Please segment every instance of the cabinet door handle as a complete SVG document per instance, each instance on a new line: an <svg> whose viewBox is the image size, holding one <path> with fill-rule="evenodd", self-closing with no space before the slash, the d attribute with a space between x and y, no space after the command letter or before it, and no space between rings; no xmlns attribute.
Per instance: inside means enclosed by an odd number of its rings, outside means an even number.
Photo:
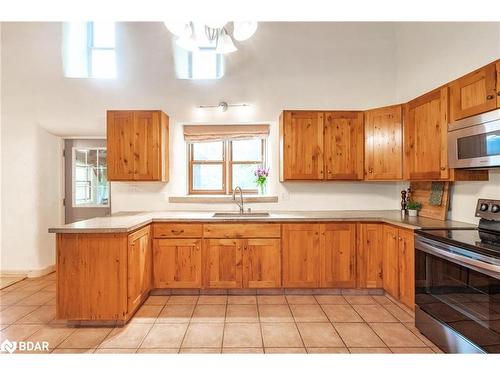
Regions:
<svg viewBox="0 0 500 375"><path fill-rule="evenodd" d="M184 233L184 230L175 230L173 229L171 230L172 234L176 235L180 235L180 234Z"/></svg>
<svg viewBox="0 0 500 375"><path fill-rule="evenodd" d="M500 96L500 91L498 91L497 94L497 96Z"/></svg>
<svg viewBox="0 0 500 375"><path fill-rule="evenodd" d="M486 99L489 100L493 99L494 97L494 95L487 95Z"/></svg>

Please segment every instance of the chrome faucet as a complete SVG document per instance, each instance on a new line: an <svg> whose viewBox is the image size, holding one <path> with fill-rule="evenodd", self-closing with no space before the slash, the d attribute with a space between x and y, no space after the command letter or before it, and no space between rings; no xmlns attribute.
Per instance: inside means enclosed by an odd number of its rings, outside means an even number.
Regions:
<svg viewBox="0 0 500 375"><path fill-rule="evenodd" d="M243 214L244 212L244 208L243 195L241 187L238 186L233 189L232 198L235 202L238 205L240 214ZM240 196L240 202L236 201L236 197L235 195L237 190L239 190Z"/></svg>

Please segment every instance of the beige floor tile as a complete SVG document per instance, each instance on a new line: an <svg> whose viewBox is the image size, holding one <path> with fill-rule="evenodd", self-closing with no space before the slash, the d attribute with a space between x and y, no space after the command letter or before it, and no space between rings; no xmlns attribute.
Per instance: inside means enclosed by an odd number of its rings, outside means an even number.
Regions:
<svg viewBox="0 0 500 375"><path fill-rule="evenodd" d="M293 322L294 320L288 305L260 305L258 306L260 321L263 322Z"/></svg>
<svg viewBox="0 0 500 375"><path fill-rule="evenodd" d="M392 347L419 347L426 346L423 342L416 337L410 330L401 323L371 323L370 325L380 338L384 341L387 346Z"/></svg>
<svg viewBox="0 0 500 375"><path fill-rule="evenodd" d="M314 296L310 295L288 295L287 294L286 299L289 304L309 304L307 305L317 304L317 302Z"/></svg>
<svg viewBox="0 0 500 375"><path fill-rule="evenodd" d="M353 307L356 311L363 319L366 322L398 322L398 320L381 305L375 304L377 305L353 305Z"/></svg>
<svg viewBox="0 0 500 375"><path fill-rule="evenodd" d="M57 300L55 297L45 303L44 305L50 305L55 306L57 302Z"/></svg>
<svg viewBox="0 0 500 375"><path fill-rule="evenodd" d="M12 324L22 318L36 309L37 309L37 306L26 306L14 305L0 311L0 324Z"/></svg>
<svg viewBox="0 0 500 375"><path fill-rule="evenodd" d="M188 323L190 320L196 305L187 305L189 304L181 305L167 305L163 309L157 319L156 323Z"/></svg>
<svg viewBox="0 0 500 375"><path fill-rule="evenodd" d="M221 352L221 348L181 348L179 353L182 354L220 354Z"/></svg>
<svg viewBox="0 0 500 375"><path fill-rule="evenodd" d="M141 343L152 327L152 324L128 324L122 327L118 327L113 329L100 345L99 348L110 349L135 349L139 347Z"/></svg>
<svg viewBox="0 0 500 375"><path fill-rule="evenodd" d="M45 326L41 325L29 324L28 325L24 324L14 324L16 325L11 325L4 329L0 333L0 343L7 339L11 341L20 341L24 340Z"/></svg>
<svg viewBox="0 0 500 375"><path fill-rule="evenodd" d="M414 321L414 317L413 317L405 311L399 307L394 304L390 304L392 305L385 305L384 307L394 316L400 321L406 323L413 323Z"/></svg>
<svg viewBox="0 0 500 375"><path fill-rule="evenodd" d="M17 302L17 306L18 305L39 306L42 305L55 297L55 292L44 292L40 291Z"/></svg>
<svg viewBox="0 0 500 375"><path fill-rule="evenodd" d="M349 303L355 305L372 304L376 304L376 302L373 298L372 296L364 295L346 295L345 298Z"/></svg>
<svg viewBox="0 0 500 375"><path fill-rule="evenodd" d="M243 305L231 305L231 304L227 306L226 315L226 322L259 322L259 318L258 314L257 305L255 304L246 305L242 304Z"/></svg>
<svg viewBox="0 0 500 375"><path fill-rule="evenodd" d="M322 308L330 321L333 322L363 322L362 318L357 313L352 306L348 305L322 305Z"/></svg>
<svg viewBox="0 0 500 375"><path fill-rule="evenodd" d="M132 354L136 353L136 349L134 348L97 348L94 353L97 354Z"/></svg>
<svg viewBox="0 0 500 375"><path fill-rule="evenodd" d="M430 348L432 349L434 353L439 354L445 354L441 349L436 346L431 346Z"/></svg>
<svg viewBox="0 0 500 375"><path fill-rule="evenodd" d="M199 296L195 295L194 296L186 295L173 295L175 296L170 296L170 297L167 302L167 305L176 304L196 304L198 300Z"/></svg>
<svg viewBox="0 0 500 375"><path fill-rule="evenodd" d="M265 347L302 347L303 343L295 323L261 323L263 339Z"/></svg>
<svg viewBox="0 0 500 375"><path fill-rule="evenodd" d="M391 347L390 349L393 353L402 354L433 354L434 352L431 348L427 347L418 347L414 348L404 347L397 348Z"/></svg>
<svg viewBox="0 0 500 375"><path fill-rule="evenodd" d="M250 296L228 296L228 304L248 305L255 304L257 303L257 299L256 296L252 295Z"/></svg>
<svg viewBox="0 0 500 375"><path fill-rule="evenodd" d="M188 328L182 345L183 348L189 347L192 348L222 348L222 343L224 324L222 323L191 323Z"/></svg>
<svg viewBox="0 0 500 375"><path fill-rule="evenodd" d="M50 353L53 354L91 354L96 350L93 348L56 348Z"/></svg>
<svg viewBox="0 0 500 375"><path fill-rule="evenodd" d="M221 350L223 354L262 354L264 353L264 349L262 347L258 348L254 347L255 348L233 348L225 347Z"/></svg>
<svg viewBox="0 0 500 375"><path fill-rule="evenodd" d="M340 295L316 295L315 297L318 303L323 304L331 304L336 305L340 304L341 305L348 304L348 303L344 297Z"/></svg>
<svg viewBox="0 0 500 375"><path fill-rule="evenodd" d="M141 354L176 354L180 351L179 350L178 348L172 349L174 348L166 349L165 349L145 348L142 348L142 347L138 349L136 353Z"/></svg>
<svg viewBox="0 0 500 375"><path fill-rule="evenodd" d="M48 292L54 292L56 291L56 287L55 283L53 284L51 284L41 289L41 291Z"/></svg>
<svg viewBox="0 0 500 375"><path fill-rule="evenodd" d="M303 347L290 348L282 347L275 348L265 347L264 350L266 354L305 354L307 353L305 348Z"/></svg>
<svg viewBox="0 0 500 375"><path fill-rule="evenodd" d="M40 306L35 310L19 320L15 323L22 324L46 324L54 320L56 316L56 310L55 306Z"/></svg>
<svg viewBox="0 0 500 375"><path fill-rule="evenodd" d="M201 322L224 322L225 318L226 308L226 304L216 304L202 305L198 304L195 308L191 321L200 323Z"/></svg>
<svg viewBox="0 0 500 375"><path fill-rule="evenodd" d="M343 347L345 346L341 339L333 327L331 323L296 323L305 346L308 347Z"/></svg>
<svg viewBox="0 0 500 375"><path fill-rule="evenodd" d="M74 332L63 341L58 347L62 349L75 349L92 348L96 348L112 330L111 328L77 328Z"/></svg>
<svg viewBox="0 0 500 375"><path fill-rule="evenodd" d="M334 323L333 325L348 348L353 347L384 347L386 346L383 342L370 327L365 323Z"/></svg>
<svg viewBox="0 0 500 375"><path fill-rule="evenodd" d="M0 331L1 331L6 328L10 326L8 325L0 324Z"/></svg>
<svg viewBox="0 0 500 375"><path fill-rule="evenodd" d="M47 341L49 344L49 349L52 350L59 346L69 335L76 331L74 328L57 327L45 326L36 332L27 339L30 341L38 342Z"/></svg>
<svg viewBox="0 0 500 375"><path fill-rule="evenodd" d="M162 310L164 306L156 305L144 305L140 307L131 320L130 323L154 323Z"/></svg>
<svg viewBox="0 0 500 375"><path fill-rule="evenodd" d="M404 323L405 326L411 331L422 341L428 346L430 347L434 346L434 343L431 341L421 333L420 332L415 326L414 323Z"/></svg>
<svg viewBox="0 0 500 375"><path fill-rule="evenodd" d="M5 306L13 305L32 295L37 292L31 291L20 291L16 290L11 292L3 294L0 298L0 305Z"/></svg>
<svg viewBox="0 0 500 375"><path fill-rule="evenodd" d="M188 324L155 324L149 332L140 347L143 348L180 348L183 339L187 329Z"/></svg>
<svg viewBox="0 0 500 375"><path fill-rule="evenodd" d="M0 277L0 289L3 289L8 287L14 284L23 280L25 278L23 277L7 277L4 276Z"/></svg>
<svg viewBox="0 0 500 375"><path fill-rule="evenodd" d="M258 305L266 305L273 304L271 305L282 304L287 304L287 301L284 295L261 295L257 296Z"/></svg>
<svg viewBox="0 0 500 375"><path fill-rule="evenodd" d="M385 296L381 295L379 296L372 296L373 299L378 303L382 305L392 305L393 303L390 299Z"/></svg>
<svg viewBox="0 0 500 375"><path fill-rule="evenodd" d="M381 347L377 348L377 347L368 348L364 347L366 348L349 348L350 353L355 354L388 354L392 353L390 349L386 347Z"/></svg>
<svg viewBox="0 0 500 375"><path fill-rule="evenodd" d="M307 352L311 354L349 354L349 350L345 347L322 348L315 348L309 347L308 349L307 347Z"/></svg>
<svg viewBox="0 0 500 375"><path fill-rule="evenodd" d="M296 322L328 322L328 319L319 304L311 305L292 305L291 303L290 307L293 316Z"/></svg>
<svg viewBox="0 0 500 375"><path fill-rule="evenodd" d="M243 348L258 347L262 347L263 343L262 342L261 329L259 323L226 323L225 325L224 332L223 347L239 347Z"/></svg>
<svg viewBox="0 0 500 375"><path fill-rule="evenodd" d="M226 304L227 302L227 296L225 295L201 295L198 300L198 304L215 304L217 305L222 304Z"/></svg>
<svg viewBox="0 0 500 375"><path fill-rule="evenodd" d="M169 298L169 296L159 295L151 295L153 296L149 296L144 303L144 305L158 305L162 306L166 304Z"/></svg>

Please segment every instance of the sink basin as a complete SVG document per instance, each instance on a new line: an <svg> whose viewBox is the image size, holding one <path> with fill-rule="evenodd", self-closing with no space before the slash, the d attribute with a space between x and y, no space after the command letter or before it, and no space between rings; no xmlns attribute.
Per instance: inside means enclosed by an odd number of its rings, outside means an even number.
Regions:
<svg viewBox="0 0 500 375"><path fill-rule="evenodd" d="M247 217L268 217L271 215L267 212L247 212L243 213L235 212L215 212L212 217L242 217L240 218Z"/></svg>

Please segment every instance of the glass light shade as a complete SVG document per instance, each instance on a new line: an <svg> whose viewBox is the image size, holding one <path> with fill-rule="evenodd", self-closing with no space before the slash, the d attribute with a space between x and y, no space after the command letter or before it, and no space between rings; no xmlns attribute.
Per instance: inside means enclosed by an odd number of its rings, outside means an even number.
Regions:
<svg viewBox="0 0 500 375"><path fill-rule="evenodd" d="M205 25L213 29L220 29L224 27L227 23L227 21L213 20L205 22Z"/></svg>
<svg viewBox="0 0 500 375"><path fill-rule="evenodd" d="M183 36L186 31L186 26L189 26L187 22L174 21L172 22L164 22L165 27L173 34L178 37Z"/></svg>
<svg viewBox="0 0 500 375"><path fill-rule="evenodd" d="M233 52L237 51L237 49L233 42L231 37L226 33L222 31L217 40L217 46L215 52L220 54L224 54Z"/></svg>
<svg viewBox="0 0 500 375"><path fill-rule="evenodd" d="M242 21L238 22L236 21L234 22L234 26L233 37L238 41L243 41L249 39L255 32L257 28L258 24L257 22L253 21Z"/></svg>

